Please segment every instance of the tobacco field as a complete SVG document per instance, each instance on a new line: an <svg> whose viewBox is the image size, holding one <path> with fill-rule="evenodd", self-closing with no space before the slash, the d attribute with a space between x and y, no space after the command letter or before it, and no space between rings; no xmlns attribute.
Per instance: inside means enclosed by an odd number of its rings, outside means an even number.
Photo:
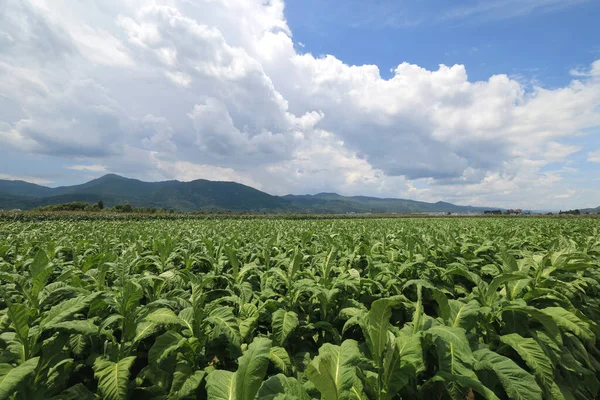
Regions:
<svg viewBox="0 0 600 400"><path fill-rule="evenodd" d="M0 221L0 399L105 399L323 400L462 399L600 399L600 219L586 218L449 218L299 220L71 221Z"/></svg>

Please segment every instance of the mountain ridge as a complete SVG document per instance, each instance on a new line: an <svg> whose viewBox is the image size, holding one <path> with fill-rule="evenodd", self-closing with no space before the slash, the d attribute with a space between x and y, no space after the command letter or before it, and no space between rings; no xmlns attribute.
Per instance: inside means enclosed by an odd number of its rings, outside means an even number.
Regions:
<svg viewBox="0 0 600 400"><path fill-rule="evenodd" d="M0 180L0 209L20 208L27 209L73 201L95 202L102 200L107 207L128 203L135 207L148 207L174 209L178 211L222 211L280 213L286 212L309 213L399 213L450 212L454 213L477 212L499 208L487 207L461 206L442 201L431 203L415 200L361 196L345 196L331 192L324 192L315 194L275 196L246 185L235 182L200 179L187 182L172 180L148 182L115 174L107 174L81 184L53 188L22 181Z"/></svg>

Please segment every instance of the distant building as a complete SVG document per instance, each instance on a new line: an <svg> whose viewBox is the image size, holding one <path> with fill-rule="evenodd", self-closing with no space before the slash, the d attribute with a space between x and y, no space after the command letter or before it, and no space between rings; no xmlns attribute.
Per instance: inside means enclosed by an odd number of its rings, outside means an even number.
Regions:
<svg viewBox="0 0 600 400"><path fill-rule="evenodd" d="M521 209L509 209L508 211L507 209L507 214L512 215L521 215L523 214L523 210Z"/></svg>

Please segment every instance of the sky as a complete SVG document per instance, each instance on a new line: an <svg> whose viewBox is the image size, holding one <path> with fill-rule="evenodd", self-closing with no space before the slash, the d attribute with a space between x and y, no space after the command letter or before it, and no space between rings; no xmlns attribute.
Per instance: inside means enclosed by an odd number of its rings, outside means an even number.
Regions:
<svg viewBox="0 0 600 400"><path fill-rule="evenodd" d="M407 198L424 201L448 201L456 204L535 209L564 209L600 206L600 2L596 0L412 0L153 0L0 0L0 179L19 179L50 186L78 184L110 172L148 181L206 179L236 181L273 194L333 192L348 195Z"/></svg>

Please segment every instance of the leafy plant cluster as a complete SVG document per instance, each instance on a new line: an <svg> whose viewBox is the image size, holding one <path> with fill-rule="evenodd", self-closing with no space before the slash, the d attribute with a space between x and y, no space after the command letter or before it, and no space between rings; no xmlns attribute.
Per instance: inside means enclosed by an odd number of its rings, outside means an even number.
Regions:
<svg viewBox="0 0 600 400"><path fill-rule="evenodd" d="M33 212L43 213L59 211L62 212L68 211L69 212L96 212L104 210L104 204L102 200L100 200L96 203L80 202L73 202L42 206L35 208ZM142 214L146 213L153 214L158 212L161 213L174 213L174 209L168 210L164 208L160 210L154 207L136 208L126 202L125 204L118 204L106 210L106 212L119 213L137 213Z"/></svg>
<svg viewBox="0 0 600 400"><path fill-rule="evenodd" d="M272 220L86 221L0 222L0 399L238 399L321 399L325 400L352 399L594 399L600 395L600 356L600 229L596 219L454 219L389 219L308 221Z"/></svg>

